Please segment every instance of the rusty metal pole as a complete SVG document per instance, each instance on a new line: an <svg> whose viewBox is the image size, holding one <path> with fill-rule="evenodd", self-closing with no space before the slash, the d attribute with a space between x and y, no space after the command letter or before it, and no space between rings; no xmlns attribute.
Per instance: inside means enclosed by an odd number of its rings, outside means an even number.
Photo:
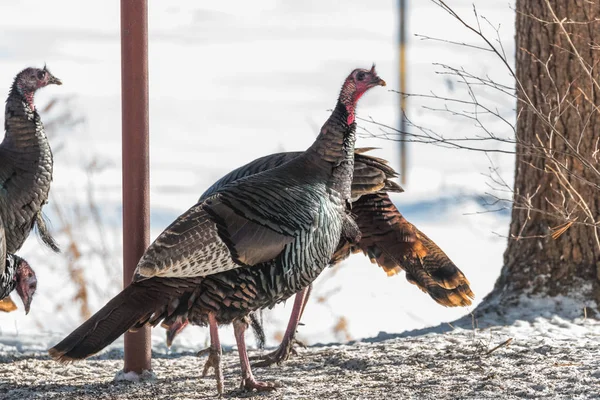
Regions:
<svg viewBox="0 0 600 400"><path fill-rule="evenodd" d="M147 0L121 0L121 38L122 116L123 220L123 276L124 286L129 285L136 266L149 243L149 114L148 110L149 100L148 77L148 39ZM151 369L150 329L146 327L136 332L125 334L124 372L132 371L138 373Z"/></svg>

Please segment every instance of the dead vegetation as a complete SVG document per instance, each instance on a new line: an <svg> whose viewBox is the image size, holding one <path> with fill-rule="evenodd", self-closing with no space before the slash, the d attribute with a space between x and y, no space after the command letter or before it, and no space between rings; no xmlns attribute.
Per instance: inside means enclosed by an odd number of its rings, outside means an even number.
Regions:
<svg viewBox="0 0 600 400"><path fill-rule="evenodd" d="M481 74L470 71L468 67L439 63L437 74L443 76L447 83L456 89L456 96L435 94L398 93L419 103L428 113L445 113L449 119L467 120L475 129L471 132L464 132L454 135L414 123L409 116L405 116L411 129L407 133L368 118L363 120L363 136L399 141L404 134L407 142L435 145L450 149L484 152L489 156L490 167L487 173L490 190L485 212L513 209L526 212L532 222L536 214L554 222L545 233L535 235L525 234L527 223L523 224L518 232L511 232L511 239L558 238L574 225L587 226L596 246L600 250L600 217L596 211L595 198L588 196L589 190L599 191L600 187L600 170L597 166L600 149L600 140L596 138L591 148L586 142L600 108L595 102L600 86L596 64L590 64L587 55L597 53L598 43L583 43L581 37L568 28L577 25L592 30L600 23L597 19L578 20L569 18L559 18L550 0L544 0L541 5L549 17L543 20L532 14L522 15L546 26L558 27L559 32L555 43L550 44L556 53L567 54L580 66L566 86L551 80L556 63L551 51L546 59L542 59L520 47L517 52L529 57L531 65L550 78L550 88L535 87L532 92L516 73L511 54L507 53L500 34L502 27L479 13L474 4L471 16L461 16L443 0L430 0L445 11L458 25L472 34L474 41L466 43L421 35L415 36L422 41L435 41L467 49L476 57L478 53L492 54L504 68L504 75ZM511 157L517 153L526 160L527 167L537 170L548 177L540 180L537 189L524 193L513 190L512 177L508 177L494 163L494 158L505 156ZM539 129L533 142L524 140L517 135L517 121L526 117L535 119ZM550 192L543 190L549 182L553 183ZM576 133L566 131L574 126L580 127Z"/></svg>
<svg viewBox="0 0 600 400"><path fill-rule="evenodd" d="M70 305L74 303L78 305L79 315L70 316L77 321L90 318L96 306L91 304L91 298L100 299L103 303L121 286L119 257L121 253L120 226L109 226L102 214L102 209L97 200L98 195L96 179L107 165L94 155L91 161L82 161L78 169L84 172L85 180L82 185L66 192L55 188L50 192L49 201L44 210L49 217L53 234L57 237L61 248L59 263L45 263L42 268L51 268L54 273L60 276L67 276L70 283L64 285L73 289L73 295L66 298L57 296L49 300L58 314L70 309ZM51 143L55 160L72 159L72 149L67 149L67 142L71 135L78 134L85 130L85 118L76 106L76 98L55 97L43 108L45 129ZM90 278L90 267L101 266L104 270L105 281L101 282ZM80 194L80 187L85 187L84 191ZM118 239L111 241L109 237ZM115 290L106 290L111 287Z"/></svg>

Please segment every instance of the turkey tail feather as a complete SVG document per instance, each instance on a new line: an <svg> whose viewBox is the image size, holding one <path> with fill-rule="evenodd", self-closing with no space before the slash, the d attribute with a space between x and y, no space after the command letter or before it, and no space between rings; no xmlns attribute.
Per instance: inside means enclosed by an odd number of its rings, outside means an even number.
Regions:
<svg viewBox="0 0 600 400"><path fill-rule="evenodd" d="M429 295L439 304L450 307L471 305L474 295L469 286L469 281L444 252L436 244L401 215L386 193L377 193L364 196L353 204L353 211L362 234L362 238L356 251L361 251L365 254L374 262L381 266L388 275L393 275L405 269L407 279Z"/></svg>
<svg viewBox="0 0 600 400"><path fill-rule="evenodd" d="M460 269L458 269L446 254L441 250L437 244L430 239L423 233L415 227L417 237L423 244L427 251L427 256L423 260L423 266L432 279L447 289L451 289L466 285L468 288L469 282Z"/></svg>
<svg viewBox="0 0 600 400"><path fill-rule="evenodd" d="M69 362L86 358L98 352L118 338L156 306L156 299L149 298L138 286L128 286L99 311L49 351L51 357L60 362Z"/></svg>
<svg viewBox="0 0 600 400"><path fill-rule="evenodd" d="M363 154L371 149L367 148L365 149L359 149L355 153L353 177L351 186L352 198L357 198L361 196L383 190L387 192L403 192L402 187L390 179L397 177L396 172L388 164L386 160L379 158Z"/></svg>
<svg viewBox="0 0 600 400"><path fill-rule="evenodd" d="M192 280L157 278L152 278L129 286L111 300L100 310L59 343L49 350L50 357L62 363L66 363L86 358L98 352L113 342L120 336L139 322L146 322L149 314L153 314L156 311L162 312L164 308L172 299L180 297L186 290L190 290L197 283Z"/></svg>
<svg viewBox="0 0 600 400"><path fill-rule="evenodd" d="M44 244L45 244L56 253L60 253L61 252L60 248L53 237L49 231L44 217L40 210L36 215L35 223L39 235Z"/></svg>

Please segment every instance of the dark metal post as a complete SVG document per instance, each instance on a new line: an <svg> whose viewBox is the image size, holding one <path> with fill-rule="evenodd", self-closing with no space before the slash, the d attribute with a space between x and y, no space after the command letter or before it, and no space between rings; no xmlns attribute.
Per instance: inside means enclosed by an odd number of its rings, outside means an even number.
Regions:
<svg viewBox="0 0 600 400"><path fill-rule="evenodd" d="M124 286L129 285L136 266L149 243L149 163L148 62L147 42L148 44L147 0L121 0L121 59L122 81L122 126L123 210L123 276ZM134 371L138 373L151 369L150 329L146 327L134 333L125 333L125 347L124 372Z"/></svg>
<svg viewBox="0 0 600 400"><path fill-rule="evenodd" d="M407 153L406 148L406 134L405 134L407 127L405 115L406 109L406 96L403 94L406 93L406 55L405 51L406 45L406 0L399 0L399 82L401 95L400 100L400 130L401 134L400 139L400 165L401 183L406 184Z"/></svg>

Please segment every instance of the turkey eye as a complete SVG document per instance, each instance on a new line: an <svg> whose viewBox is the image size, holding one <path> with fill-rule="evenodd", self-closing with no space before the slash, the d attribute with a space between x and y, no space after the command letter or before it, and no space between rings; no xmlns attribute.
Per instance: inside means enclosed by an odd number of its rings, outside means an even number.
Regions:
<svg viewBox="0 0 600 400"><path fill-rule="evenodd" d="M40 79L40 80L44 78L45 74L45 72L41 71L40 70L37 74L37 78Z"/></svg>
<svg viewBox="0 0 600 400"><path fill-rule="evenodd" d="M357 75L357 80L359 81L363 81L365 76L365 73L361 71Z"/></svg>

